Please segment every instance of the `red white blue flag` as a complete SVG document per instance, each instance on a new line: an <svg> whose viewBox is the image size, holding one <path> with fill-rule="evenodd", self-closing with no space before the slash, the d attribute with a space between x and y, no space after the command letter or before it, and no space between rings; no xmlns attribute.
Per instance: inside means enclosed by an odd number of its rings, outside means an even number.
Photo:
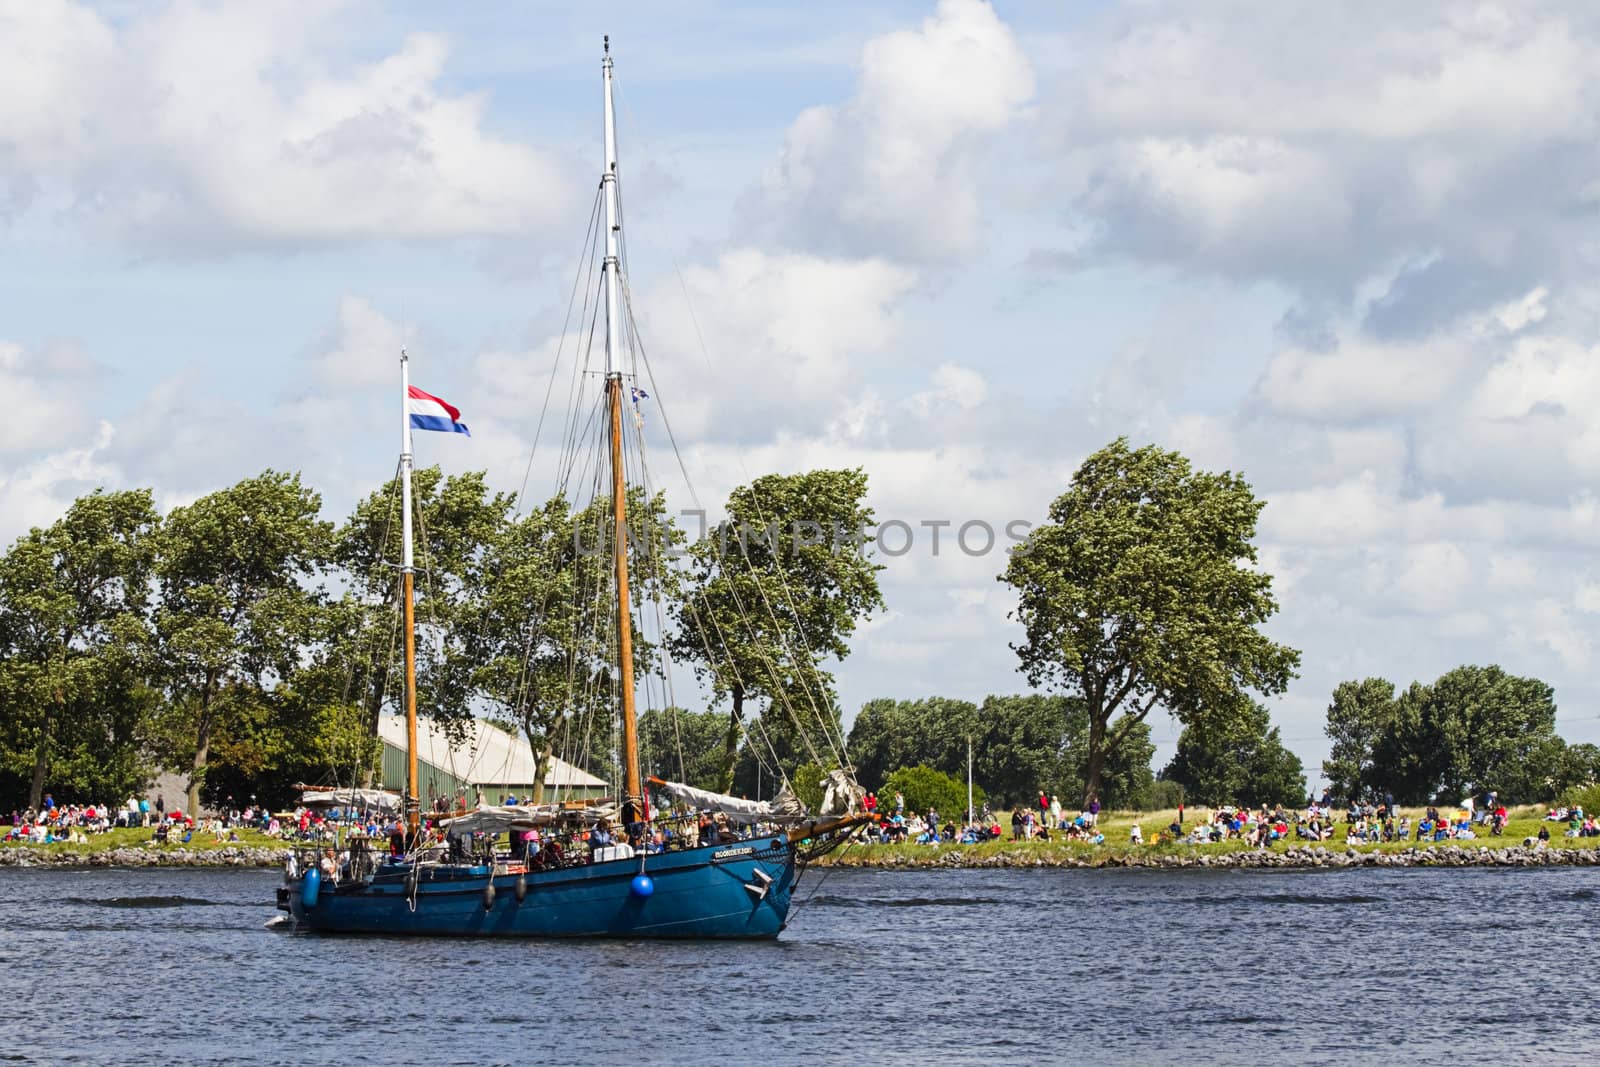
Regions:
<svg viewBox="0 0 1600 1067"><path fill-rule="evenodd" d="M409 386L407 402L411 427L415 429L460 433L470 436L469 428L460 420L460 410L445 401L414 386Z"/></svg>

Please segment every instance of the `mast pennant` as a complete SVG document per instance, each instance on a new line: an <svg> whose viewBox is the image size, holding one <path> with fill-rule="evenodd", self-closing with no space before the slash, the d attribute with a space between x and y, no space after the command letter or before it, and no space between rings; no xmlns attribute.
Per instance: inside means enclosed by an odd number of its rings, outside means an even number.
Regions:
<svg viewBox="0 0 1600 1067"><path fill-rule="evenodd" d="M445 401L414 386L408 386L407 406L411 428L423 430L460 433L470 436L470 432L466 424L460 421L461 411Z"/></svg>

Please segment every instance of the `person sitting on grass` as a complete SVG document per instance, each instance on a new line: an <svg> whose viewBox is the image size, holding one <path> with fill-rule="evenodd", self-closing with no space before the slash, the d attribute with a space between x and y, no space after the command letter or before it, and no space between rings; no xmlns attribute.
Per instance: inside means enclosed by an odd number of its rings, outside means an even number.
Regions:
<svg viewBox="0 0 1600 1067"><path fill-rule="evenodd" d="M1134 822L1130 829L1130 845L1142 846L1144 842L1143 840L1142 829L1138 822Z"/></svg>

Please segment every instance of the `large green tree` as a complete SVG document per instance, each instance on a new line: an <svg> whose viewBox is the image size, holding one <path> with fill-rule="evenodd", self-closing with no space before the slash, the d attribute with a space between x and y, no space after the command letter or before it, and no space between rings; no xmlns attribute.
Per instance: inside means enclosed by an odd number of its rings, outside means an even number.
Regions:
<svg viewBox="0 0 1600 1067"><path fill-rule="evenodd" d="M1346 681L1337 686L1327 710L1326 733L1332 742L1329 756L1323 761L1323 771L1335 796L1348 799L1380 797L1395 787L1395 767L1380 765L1386 739L1395 729L1395 685L1385 679L1373 677L1358 681Z"/></svg>
<svg viewBox="0 0 1600 1067"><path fill-rule="evenodd" d="M703 789L717 790L722 782L722 741L725 729L725 717L715 711L691 712L675 707L648 710L639 717L639 735L643 773Z"/></svg>
<svg viewBox="0 0 1600 1067"><path fill-rule="evenodd" d="M1106 762L1158 705L1186 724L1238 714L1245 693L1275 694L1285 689L1299 662L1297 651L1269 640L1261 628L1277 610L1269 575L1259 568L1253 540L1262 503L1238 474L1196 471L1183 455L1151 446L1134 449L1120 438L1087 459L1049 510L1049 519L1014 550L1000 579L1017 590L1025 640L1016 647L1024 673L1034 685L1053 683L1083 700L1090 720L1084 795L1099 792Z"/></svg>
<svg viewBox="0 0 1600 1067"><path fill-rule="evenodd" d="M472 666L472 688L519 726L543 768L554 753L597 774L610 775L612 726L616 710L617 627L612 502L602 496L576 512L560 495L497 530L487 543L478 579L467 586L468 610L450 640ZM667 563L668 553L682 537L667 520L664 498L628 490L628 536L633 659L636 679L645 677L659 651L656 627L642 625L656 603L673 596L678 575ZM542 773L536 786L535 802L542 800Z"/></svg>
<svg viewBox="0 0 1600 1067"><path fill-rule="evenodd" d="M1086 795L1089 719L1082 700L1057 695L1029 694L986 697L981 705L938 697L914 701L873 700L864 705L850 731L849 750L864 786L879 790L890 774L903 767L924 765L965 781L970 738L974 778L999 802L1008 805L1031 803L1040 791L1067 798L1069 808ZM1149 763L1154 752L1147 723L1130 726L1125 743L1102 765L1099 795L1104 807L1131 807L1143 803L1154 777Z"/></svg>
<svg viewBox="0 0 1600 1067"><path fill-rule="evenodd" d="M294 673L316 623L320 591L315 584L327 559L332 527L318 518L320 498L295 475L268 471L173 510L161 531L157 569L162 588L156 622L169 702L165 733L169 758L189 763L188 810L198 810L214 732L223 715L248 712Z"/></svg>
<svg viewBox="0 0 1600 1067"><path fill-rule="evenodd" d="M1415 687L1401 698L1398 718L1402 726L1401 740L1409 742L1414 751L1434 754L1423 764L1424 772L1408 782L1418 800L1424 793L1447 800L1494 788L1506 799L1536 800L1553 794L1553 779L1560 769L1562 744L1554 731L1556 711L1553 689L1539 679L1513 676L1497 666L1466 666L1452 669L1428 687Z"/></svg>
<svg viewBox="0 0 1600 1067"><path fill-rule="evenodd" d="M455 638L478 620L493 546L508 536L515 496L489 489L484 471L445 476L437 465L413 471L413 546L418 571L414 583L419 711L458 731L470 712L477 665ZM344 574L353 626L347 637L346 658L367 716L368 732L374 734L385 706L400 710L403 705L399 618L401 589L402 529L400 484L396 477L359 502L334 539L333 558Z"/></svg>
<svg viewBox="0 0 1600 1067"><path fill-rule="evenodd" d="M1174 756L1162 773L1162 779L1179 783L1188 802L1217 806L1230 803L1262 805L1297 805L1306 797L1306 781L1300 759L1283 746L1278 728L1271 725L1268 709L1253 701L1240 715L1223 718L1218 724L1202 723L1186 727L1180 735Z"/></svg>
<svg viewBox="0 0 1600 1067"><path fill-rule="evenodd" d="M1575 774L1583 774L1584 751L1570 752L1555 732L1556 709L1552 687L1537 679L1512 675L1497 666L1464 665L1449 671L1430 684L1415 682L1395 697L1392 685L1380 679L1341 683L1329 708L1327 731L1335 743L1325 770L1336 787L1352 797L1392 792L1400 803L1424 803L1438 799L1454 802L1466 794L1495 790L1507 801L1531 802L1556 796Z"/></svg>
<svg viewBox="0 0 1600 1067"><path fill-rule="evenodd" d="M711 687L714 700L728 699L731 706L724 745L723 788L731 788L747 699L763 701L768 732L791 728L826 763L832 754L825 738L839 717L831 678L822 664L848 655L848 640L859 621L883 605L876 574L882 568L870 560L865 532L874 525L873 510L866 505L867 477L858 469L766 475L732 491L725 519L694 544L688 552L684 594L675 608L674 653L693 664Z"/></svg>
<svg viewBox="0 0 1600 1067"><path fill-rule="evenodd" d="M136 786L141 775L137 757L143 718L149 704L140 669L148 639L147 608L158 518L148 489L114 492L96 491L80 498L49 528L35 528L18 540L0 561L0 673L0 699L4 700L10 745L22 740L20 753L28 762L27 803L37 808L55 762L74 764L80 789L122 791ZM92 773L96 760L110 771L109 776Z"/></svg>

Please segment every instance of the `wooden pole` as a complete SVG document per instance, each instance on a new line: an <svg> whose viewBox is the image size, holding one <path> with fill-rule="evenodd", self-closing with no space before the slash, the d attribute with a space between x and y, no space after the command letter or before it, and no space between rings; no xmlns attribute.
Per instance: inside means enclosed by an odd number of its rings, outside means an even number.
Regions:
<svg viewBox="0 0 1600 1067"><path fill-rule="evenodd" d="M614 545L618 623L618 652L621 698L622 741L624 765L624 780L622 818L624 825L645 820L647 813L640 776L634 684L630 601L627 559L626 488L622 443L622 376L615 372L606 380L610 412Z"/></svg>

